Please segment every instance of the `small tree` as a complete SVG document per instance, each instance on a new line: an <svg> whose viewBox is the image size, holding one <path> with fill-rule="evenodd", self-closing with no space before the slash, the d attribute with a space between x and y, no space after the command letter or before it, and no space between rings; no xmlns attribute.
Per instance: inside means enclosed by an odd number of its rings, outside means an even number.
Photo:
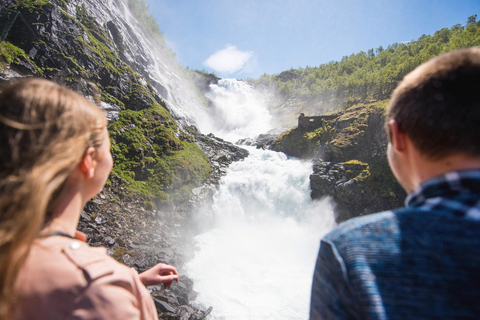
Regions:
<svg viewBox="0 0 480 320"><path fill-rule="evenodd" d="M468 18L466 25L468 26L472 24L476 24L477 14L475 14L469 17Z"/></svg>

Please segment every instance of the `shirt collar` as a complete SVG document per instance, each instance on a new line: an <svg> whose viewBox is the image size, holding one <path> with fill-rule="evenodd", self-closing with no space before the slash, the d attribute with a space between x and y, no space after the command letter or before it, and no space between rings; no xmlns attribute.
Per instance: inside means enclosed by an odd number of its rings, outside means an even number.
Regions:
<svg viewBox="0 0 480 320"><path fill-rule="evenodd" d="M406 207L414 206L418 206L425 202L426 199L440 196L448 194L469 193L475 193L480 194L480 169L474 169L470 170L454 171L431 178L417 185L407 197L405 203Z"/></svg>

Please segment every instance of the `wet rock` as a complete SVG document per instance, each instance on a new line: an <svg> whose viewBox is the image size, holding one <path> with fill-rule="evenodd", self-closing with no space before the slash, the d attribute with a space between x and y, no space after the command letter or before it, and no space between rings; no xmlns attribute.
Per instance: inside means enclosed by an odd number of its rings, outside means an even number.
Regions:
<svg viewBox="0 0 480 320"><path fill-rule="evenodd" d="M272 130L267 133L258 135L256 138L252 139L253 138L248 138L242 139L237 142L237 144L241 145L254 146L258 149L273 149L274 146L276 141L280 135L280 134L286 130L282 129L274 129L276 130Z"/></svg>
<svg viewBox="0 0 480 320"><path fill-rule="evenodd" d="M113 246L115 243L115 239L114 239L111 237L106 237L102 240L110 246Z"/></svg>
<svg viewBox="0 0 480 320"><path fill-rule="evenodd" d="M218 184L222 176L224 176L228 167L232 162L242 160L248 156L248 151L242 148L215 136L212 134L205 135L199 134L195 136L196 142L209 159L212 172L210 176L202 186L193 189L189 203L190 205L188 209L191 212L199 211L201 207L205 207L211 204L214 194L218 188Z"/></svg>
<svg viewBox="0 0 480 320"><path fill-rule="evenodd" d="M330 196L334 199L336 204L335 213L337 222L341 222L353 217L390 209L392 206L392 200L399 203L399 199L392 192L388 197L384 198L379 195L380 191L374 188L375 185L371 183L371 169L368 164L359 161L337 162L330 162L315 160L313 167L313 172L310 176L311 196L314 199Z"/></svg>

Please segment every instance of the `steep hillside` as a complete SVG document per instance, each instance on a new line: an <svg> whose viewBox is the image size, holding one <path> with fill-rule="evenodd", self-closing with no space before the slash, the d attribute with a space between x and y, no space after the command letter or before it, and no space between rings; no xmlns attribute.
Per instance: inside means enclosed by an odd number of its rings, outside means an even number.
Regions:
<svg viewBox="0 0 480 320"><path fill-rule="evenodd" d="M313 68L292 69L273 76L265 75L253 82L260 88L272 88L277 91L278 100L274 112L282 115L285 122L297 127L281 134L272 148L295 157L316 159L311 177L312 198L320 198L324 196L332 196L336 203L337 221L342 221L355 216L390 209L401 206L405 197L405 193L396 181L388 166L386 155L387 141L383 126L384 120L384 110L395 87L406 74L422 63L439 54L456 49L480 45L480 25L475 15L468 18L466 26L457 25L439 30L432 36L423 36L406 44L393 44L384 49L382 47L344 57L341 61L326 64Z"/></svg>
<svg viewBox="0 0 480 320"><path fill-rule="evenodd" d="M433 35L423 35L419 38L408 43L394 43L386 48L380 47L345 56L339 61L334 61L314 67L309 67L287 70L276 75L265 74L258 79L252 81L258 88L274 90L277 98L273 103L272 111L281 118L288 127L293 127L299 114L316 115L359 103L372 100L379 101L388 99L399 81L409 72L422 63L439 54L457 49L475 46L480 46L480 21L476 21L477 15L469 17L465 26L459 24L439 30Z"/></svg>
<svg viewBox="0 0 480 320"><path fill-rule="evenodd" d="M5 41L0 42L0 71L5 79L17 76L39 76L62 83L89 96L110 112L111 120L118 120L109 126L115 164L113 172L127 181L129 190L144 195L150 208L169 206L186 202L191 190L203 182L209 175L211 170L206 156L194 142L195 129L177 124L166 102L138 71L144 68L130 49L134 44L128 44L122 29L133 28L111 8L117 6L127 9L122 1L111 1L100 6L94 1L35 1L31 0L9 1L3 0L1 13Z"/></svg>

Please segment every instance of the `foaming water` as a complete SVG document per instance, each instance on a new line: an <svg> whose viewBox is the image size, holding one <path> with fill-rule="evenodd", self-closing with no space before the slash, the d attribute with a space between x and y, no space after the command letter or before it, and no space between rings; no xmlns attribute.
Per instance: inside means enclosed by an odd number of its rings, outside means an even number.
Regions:
<svg viewBox="0 0 480 320"><path fill-rule="evenodd" d="M232 164L226 176L222 179L220 187L214 198L214 204L211 211L215 219L215 227L207 232L196 237L197 252L194 259L187 264L187 274L195 280L195 290L200 293L197 302L205 307L214 306L210 319L308 319L311 282L320 238L335 225L332 210L328 201L312 202L310 198L309 177L311 170L311 163L287 158L284 154L251 148L249 157L243 161Z"/></svg>
<svg viewBox="0 0 480 320"><path fill-rule="evenodd" d="M272 129L271 122L271 116L268 111L266 102L267 98L265 94L258 92L250 85L247 82L234 79L222 79L216 84L210 85L210 91L205 95L213 102L212 118L215 120L206 125L199 123L202 132L210 132L229 141L234 142L242 138L253 138Z"/></svg>

